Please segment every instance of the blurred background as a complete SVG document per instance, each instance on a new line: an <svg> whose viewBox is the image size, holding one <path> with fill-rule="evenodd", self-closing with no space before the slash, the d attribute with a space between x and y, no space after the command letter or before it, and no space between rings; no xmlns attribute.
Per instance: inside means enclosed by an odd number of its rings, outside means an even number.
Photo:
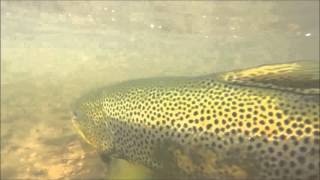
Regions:
<svg viewBox="0 0 320 180"><path fill-rule="evenodd" d="M86 92L108 84L131 79L160 76L193 76L272 63L278 63L306 59L319 63L319 1L239 1L215 2L203 1L199 2L169 1L158 2L136 1L40 1L1 1L1 179L77 179L148 178L150 171L122 161L106 166L93 149L83 143L72 128L70 120L71 116L70 103Z"/></svg>

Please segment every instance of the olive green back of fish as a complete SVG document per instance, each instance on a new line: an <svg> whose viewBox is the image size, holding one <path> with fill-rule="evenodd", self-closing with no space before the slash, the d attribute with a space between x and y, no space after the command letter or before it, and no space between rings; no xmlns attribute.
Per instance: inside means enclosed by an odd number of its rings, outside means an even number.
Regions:
<svg viewBox="0 0 320 180"><path fill-rule="evenodd" d="M319 147L319 72L317 63L298 62L288 64L272 65L238 71L215 74L194 78L163 78L131 81L105 88L83 98L77 105L83 120L79 120L79 127L86 139L103 152L134 162L140 163L146 166L186 177L224 179L306 179L319 178Z"/></svg>

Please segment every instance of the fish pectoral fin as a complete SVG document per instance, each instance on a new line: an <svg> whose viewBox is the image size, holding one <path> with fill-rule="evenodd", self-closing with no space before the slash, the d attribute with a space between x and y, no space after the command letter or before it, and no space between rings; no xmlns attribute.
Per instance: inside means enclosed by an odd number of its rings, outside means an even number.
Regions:
<svg viewBox="0 0 320 180"><path fill-rule="evenodd" d="M229 83L241 85L261 87L268 87L276 89L280 89L307 94L319 94L319 88L320 84L319 79L319 61L298 61L296 62L281 64L266 65L242 70L223 73L218 76L218 79Z"/></svg>
<svg viewBox="0 0 320 180"><path fill-rule="evenodd" d="M113 159L109 153L107 153L99 152L100 159L105 163L108 164L110 164L112 160Z"/></svg>

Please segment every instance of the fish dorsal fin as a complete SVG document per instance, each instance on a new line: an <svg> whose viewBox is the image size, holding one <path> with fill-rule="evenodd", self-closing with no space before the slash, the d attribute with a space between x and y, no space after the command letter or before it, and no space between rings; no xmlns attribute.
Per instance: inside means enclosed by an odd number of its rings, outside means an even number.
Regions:
<svg viewBox="0 0 320 180"><path fill-rule="evenodd" d="M242 70L223 73L219 75L219 79L228 82L240 85L254 86L261 87L266 87L276 89L286 90L306 94L320 94L319 85L320 87L319 76L319 62L309 61L298 61L293 63L280 64L266 65Z"/></svg>

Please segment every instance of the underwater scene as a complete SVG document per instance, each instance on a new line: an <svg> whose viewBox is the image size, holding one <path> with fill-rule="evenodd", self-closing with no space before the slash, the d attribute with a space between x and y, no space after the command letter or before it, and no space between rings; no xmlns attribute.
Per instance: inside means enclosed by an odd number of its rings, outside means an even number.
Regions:
<svg viewBox="0 0 320 180"><path fill-rule="evenodd" d="M192 179L235 180L320 180L320 100L319 55L319 1L22 1L1 1L1 180L20 179L92 179L107 180Z"/></svg>

